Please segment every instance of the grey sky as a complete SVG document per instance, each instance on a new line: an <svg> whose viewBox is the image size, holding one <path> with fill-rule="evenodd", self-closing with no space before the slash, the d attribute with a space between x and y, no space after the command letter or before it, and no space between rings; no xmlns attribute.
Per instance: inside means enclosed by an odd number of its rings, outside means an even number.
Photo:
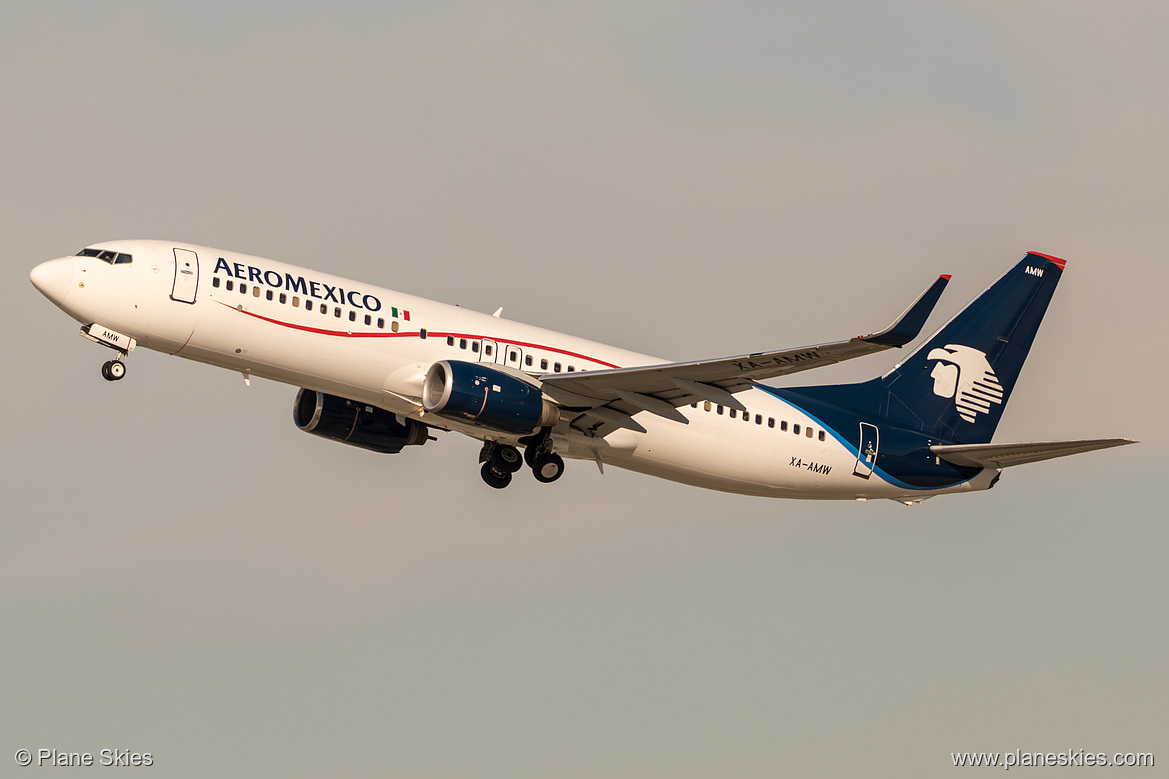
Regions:
<svg viewBox="0 0 1169 779"><path fill-rule="evenodd" d="M539 3L6 3L0 7L0 219L5 240L3 325L10 338L0 484L9 498L0 527L0 745L4 762L19 748L150 750L160 776L938 776L955 750L1148 751L1169 762L1163 550L1169 541L1159 489L1167 452L1163 236L1169 177L1166 12L1153 4L813 3L590 3L586 11ZM918 505L778 502L710 493L576 462L553 487L522 480L500 494L479 482L473 442L452 437L386 458L301 435L290 423L293 390L151 353L133 353L127 381L109 386L97 373L104 355L27 283L32 264L121 236L173 238L268 256L491 312L673 359L699 358L834 339L881 327L938 273L955 274L931 324L937 325L1028 249L1066 257L1068 268L996 438L1000 440L1128 435L1142 445L1010 470L993 492ZM798 379L811 382L869 378L897 359L881 355Z"/></svg>

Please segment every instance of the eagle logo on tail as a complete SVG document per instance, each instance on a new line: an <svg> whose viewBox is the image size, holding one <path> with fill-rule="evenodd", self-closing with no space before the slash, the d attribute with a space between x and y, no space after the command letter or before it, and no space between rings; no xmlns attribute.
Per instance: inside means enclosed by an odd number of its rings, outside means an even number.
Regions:
<svg viewBox="0 0 1169 779"><path fill-rule="evenodd" d="M929 354L926 360L938 360L930 376L934 379L934 394L940 397L953 398L957 411L962 419L972 423L976 421L978 414L987 414L993 405L1002 405L1004 389L989 363L984 352L962 345L947 344L944 348L935 348Z"/></svg>

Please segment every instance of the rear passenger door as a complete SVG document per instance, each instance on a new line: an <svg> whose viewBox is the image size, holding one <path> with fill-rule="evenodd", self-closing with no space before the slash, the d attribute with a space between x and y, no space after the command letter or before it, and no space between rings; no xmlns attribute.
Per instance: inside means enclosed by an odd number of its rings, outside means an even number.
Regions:
<svg viewBox="0 0 1169 779"><path fill-rule="evenodd" d="M879 435L877 427L869 423L861 422L860 427L860 435L858 451L858 458L854 466L854 475L868 479L875 467L879 444Z"/></svg>

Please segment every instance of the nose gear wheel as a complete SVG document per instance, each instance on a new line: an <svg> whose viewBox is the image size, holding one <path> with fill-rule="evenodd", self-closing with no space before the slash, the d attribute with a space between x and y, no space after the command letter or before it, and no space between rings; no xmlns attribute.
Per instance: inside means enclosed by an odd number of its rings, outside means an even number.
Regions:
<svg viewBox="0 0 1169 779"><path fill-rule="evenodd" d="M117 381L122 379L126 373L126 364L120 360L110 360L103 364L101 370L102 377L109 381Z"/></svg>

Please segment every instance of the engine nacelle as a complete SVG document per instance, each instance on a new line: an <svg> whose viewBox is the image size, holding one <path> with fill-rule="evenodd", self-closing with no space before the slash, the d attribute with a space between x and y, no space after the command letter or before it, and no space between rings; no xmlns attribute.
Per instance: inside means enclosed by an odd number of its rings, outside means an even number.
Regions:
<svg viewBox="0 0 1169 779"><path fill-rule="evenodd" d="M395 414L380 408L335 396L301 388L294 403L294 422L298 428L308 433L379 453L399 453L406 445L423 445L428 438L428 426L406 417L401 423Z"/></svg>
<svg viewBox="0 0 1169 779"><path fill-rule="evenodd" d="M440 416L494 430L514 434L529 434L544 426L554 425L559 419L559 410L555 405L547 401L539 388L519 378L483 364L452 360L437 362L428 369L423 385L423 406L426 411Z"/></svg>

